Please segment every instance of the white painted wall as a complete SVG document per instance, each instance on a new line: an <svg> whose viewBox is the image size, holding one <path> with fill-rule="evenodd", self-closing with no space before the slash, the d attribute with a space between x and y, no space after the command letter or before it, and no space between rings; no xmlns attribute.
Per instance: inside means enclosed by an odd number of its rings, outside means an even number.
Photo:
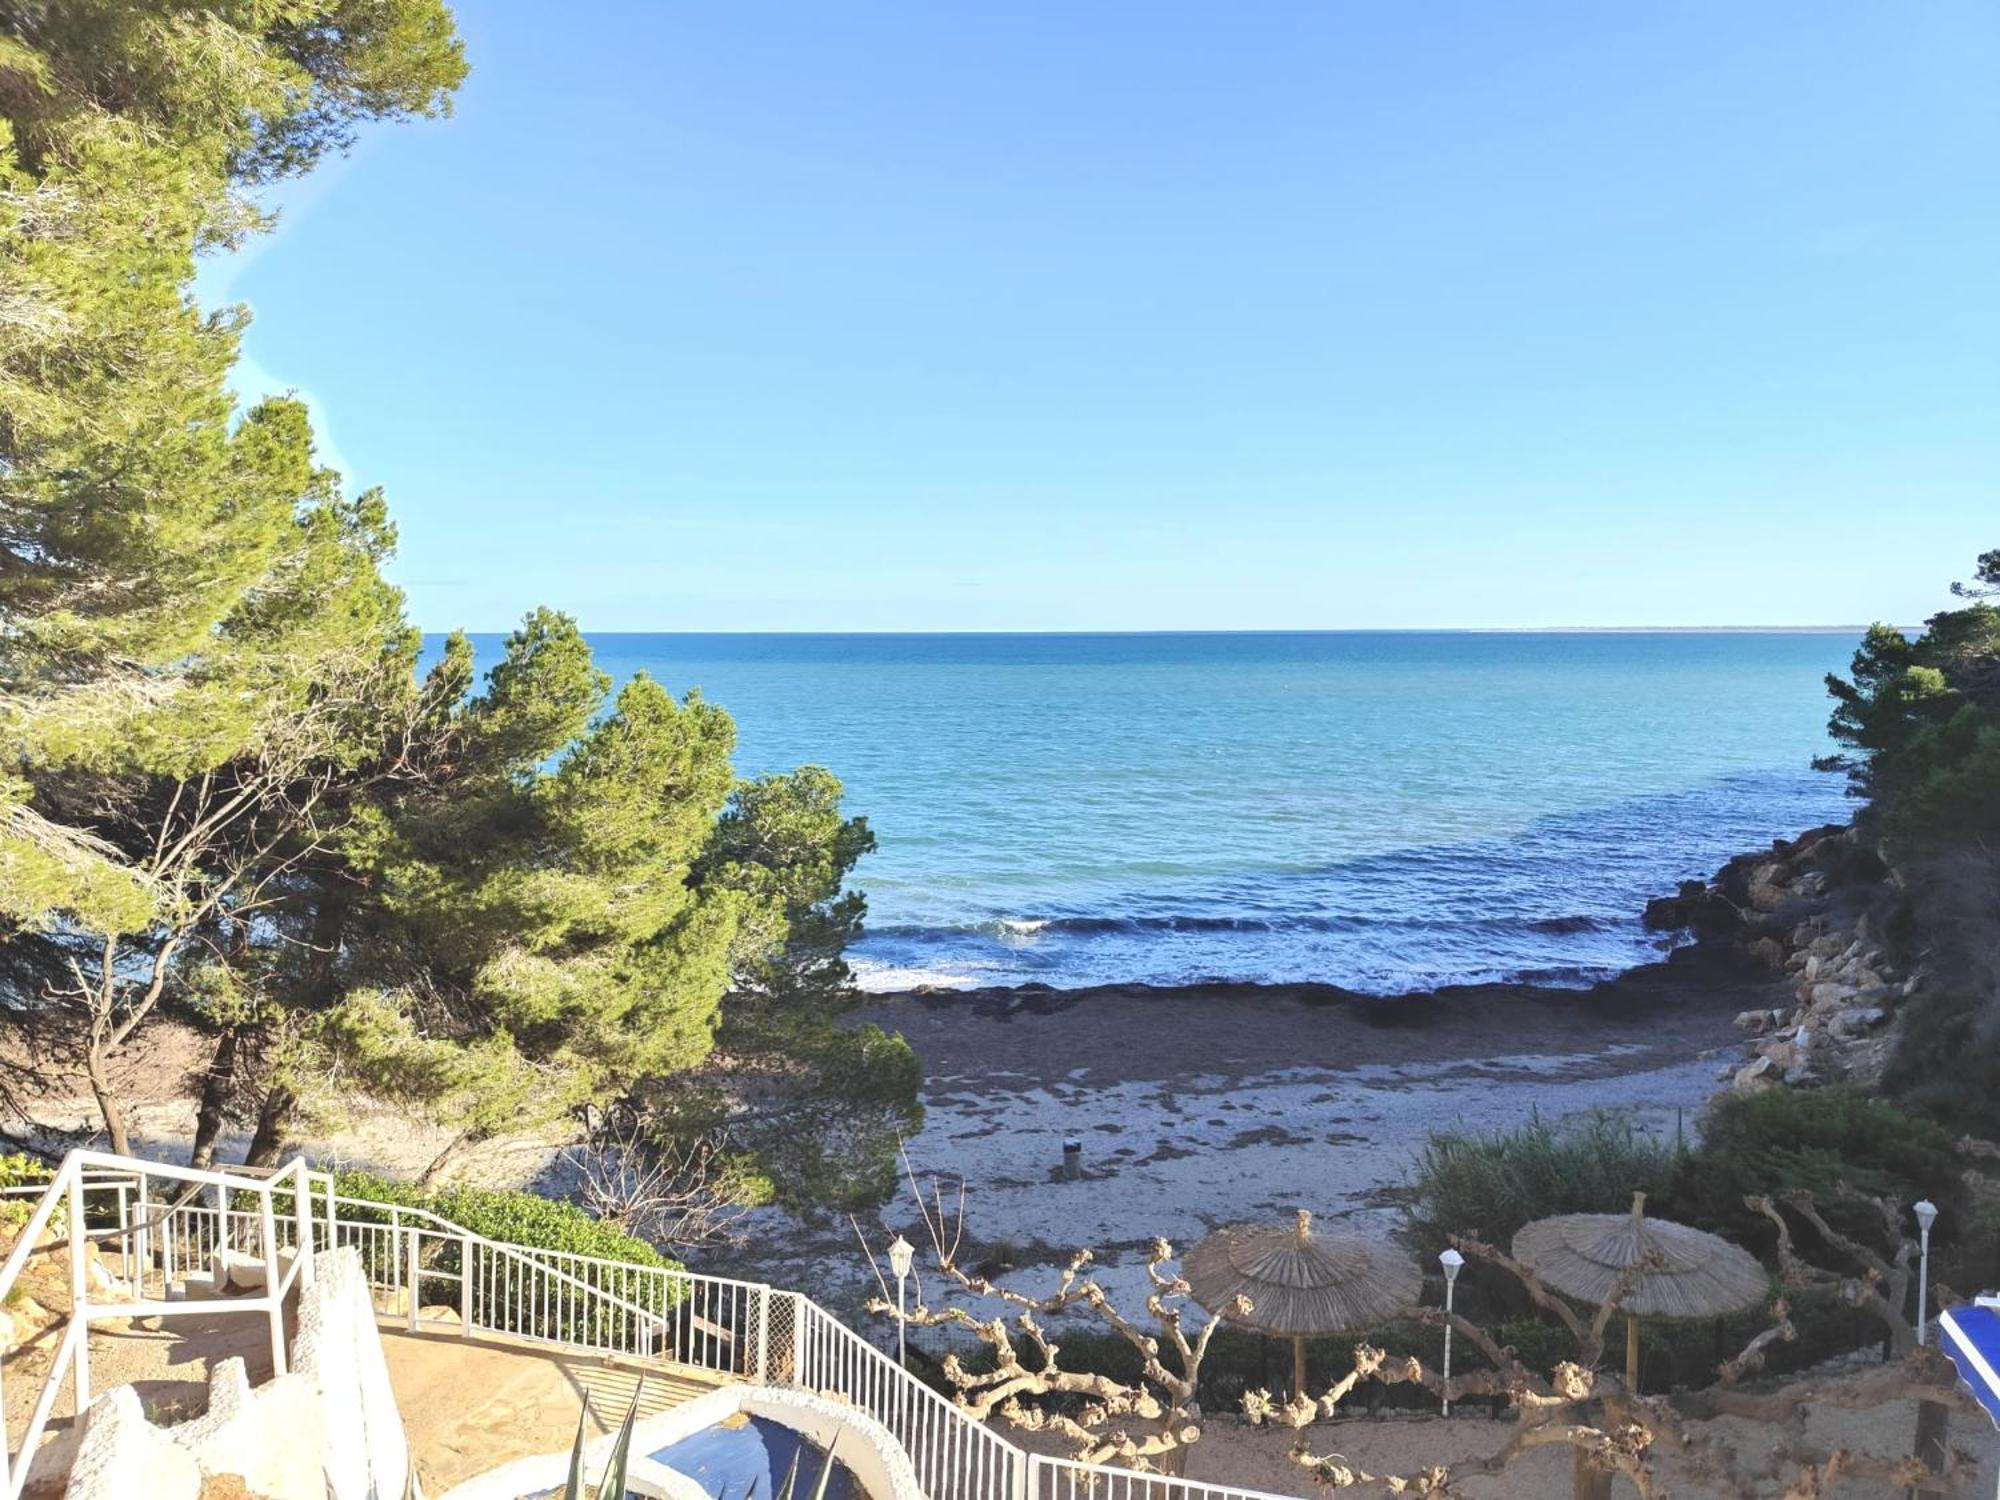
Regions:
<svg viewBox="0 0 2000 1500"><path fill-rule="evenodd" d="M88 1410L67 1494L70 1500L197 1500L206 1477L239 1476L250 1493L269 1500L402 1500L410 1459L358 1253L351 1248L314 1257L312 1282L300 1291L290 1373L252 1389L240 1359L225 1360L211 1371L208 1411L201 1417L169 1428L155 1427L146 1419L133 1389L123 1386L98 1398Z"/></svg>
<svg viewBox="0 0 2000 1500"><path fill-rule="evenodd" d="M632 1489L660 1500L707 1500L706 1492L692 1480L667 1467L638 1459L743 1412L790 1426L824 1450L838 1444L838 1455L872 1500L926 1500L910 1462L889 1430L846 1402L803 1392L748 1385L729 1385L636 1423L632 1448ZM455 1486L440 1500L508 1500L562 1485L568 1472L568 1452L519 1460ZM586 1447L586 1468L594 1479L616 1438L605 1437Z"/></svg>

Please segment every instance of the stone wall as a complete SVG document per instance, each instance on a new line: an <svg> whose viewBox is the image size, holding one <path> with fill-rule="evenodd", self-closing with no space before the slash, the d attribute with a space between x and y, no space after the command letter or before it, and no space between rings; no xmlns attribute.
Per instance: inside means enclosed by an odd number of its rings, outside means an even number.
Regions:
<svg viewBox="0 0 2000 1500"><path fill-rule="evenodd" d="M223 1360L211 1373L208 1409L202 1417L164 1429L149 1422L132 1387L121 1387L98 1398L87 1413L67 1492L71 1500L198 1500L209 1481L235 1479L246 1493L269 1500L403 1500L410 1459L358 1253L351 1248L314 1257L312 1282L300 1291L290 1373L252 1389L240 1359Z"/></svg>

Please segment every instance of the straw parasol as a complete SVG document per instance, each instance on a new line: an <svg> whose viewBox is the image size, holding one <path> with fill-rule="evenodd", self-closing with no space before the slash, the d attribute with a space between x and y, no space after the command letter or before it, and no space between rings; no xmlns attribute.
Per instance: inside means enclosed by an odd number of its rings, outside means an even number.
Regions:
<svg viewBox="0 0 2000 1500"><path fill-rule="evenodd" d="M1236 1325L1293 1340L1295 1388L1302 1395L1305 1383L1305 1343L1308 1338L1374 1328L1417 1302L1422 1283L1416 1262L1396 1248L1356 1236L1314 1232L1311 1212L1301 1209L1292 1225L1238 1225L1215 1231L1193 1248L1183 1260L1182 1275L1197 1303Z"/></svg>
<svg viewBox="0 0 2000 1500"><path fill-rule="evenodd" d="M1645 1193L1635 1193L1630 1214L1577 1214L1548 1218L1525 1225L1515 1236L1512 1255L1554 1289L1598 1306L1608 1299L1627 1270L1640 1266L1639 1277L1620 1306L1627 1315L1627 1383L1637 1391L1637 1322L1642 1316L1687 1319L1719 1317L1756 1305L1768 1291L1769 1277L1754 1256L1717 1236L1669 1221L1644 1217Z"/></svg>

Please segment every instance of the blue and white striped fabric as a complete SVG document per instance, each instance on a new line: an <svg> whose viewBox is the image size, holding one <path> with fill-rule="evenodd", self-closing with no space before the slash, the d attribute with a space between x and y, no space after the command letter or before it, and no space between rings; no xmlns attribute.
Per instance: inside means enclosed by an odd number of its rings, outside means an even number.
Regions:
<svg viewBox="0 0 2000 1500"><path fill-rule="evenodd" d="M2000 1298L1982 1297L1975 1304L1945 1311L1938 1319L1941 1350L1951 1358L1964 1383L2000 1428Z"/></svg>

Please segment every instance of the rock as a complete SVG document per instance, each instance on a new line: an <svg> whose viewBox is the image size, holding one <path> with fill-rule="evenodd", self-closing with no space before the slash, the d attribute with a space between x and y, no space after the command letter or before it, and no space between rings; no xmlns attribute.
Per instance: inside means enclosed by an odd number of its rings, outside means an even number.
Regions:
<svg viewBox="0 0 2000 1500"><path fill-rule="evenodd" d="M1804 1064L1806 1051L1790 1037L1781 1037L1764 1042L1758 1047L1759 1059L1772 1065L1773 1069L1789 1069Z"/></svg>
<svg viewBox="0 0 2000 1500"><path fill-rule="evenodd" d="M1782 1080L1785 1085L1792 1087L1804 1087L1816 1085L1819 1081L1818 1076L1809 1065L1802 1062L1786 1069Z"/></svg>
<svg viewBox="0 0 2000 1500"><path fill-rule="evenodd" d="M1754 960L1774 971L1783 971L1787 965L1788 955L1782 944L1772 937L1766 936L1757 939L1747 946L1746 952Z"/></svg>
<svg viewBox="0 0 2000 1500"><path fill-rule="evenodd" d="M1881 1006L1857 1006L1841 1011L1832 1019L1831 1028L1834 1036L1844 1038L1865 1033L1882 1025L1887 1019L1887 1013Z"/></svg>
<svg viewBox="0 0 2000 1500"><path fill-rule="evenodd" d="M1750 873L1746 889L1748 903L1753 910L1766 913L1776 912L1783 906L1790 894L1785 884L1785 871L1781 864L1774 861L1756 865Z"/></svg>
<svg viewBox="0 0 2000 1500"><path fill-rule="evenodd" d="M1735 1071L1732 1086L1737 1093L1754 1093L1773 1086L1780 1071L1777 1065L1770 1057L1760 1057Z"/></svg>
<svg viewBox="0 0 2000 1500"><path fill-rule="evenodd" d="M1735 1018L1734 1024L1741 1030L1752 1035L1760 1035L1771 1029L1775 1012L1769 1009L1757 1009L1740 1012Z"/></svg>
<svg viewBox="0 0 2000 1500"><path fill-rule="evenodd" d="M1835 982L1822 982L1812 986L1809 992L1810 1001L1816 1007L1843 1005L1853 1000L1860 993L1857 986Z"/></svg>

